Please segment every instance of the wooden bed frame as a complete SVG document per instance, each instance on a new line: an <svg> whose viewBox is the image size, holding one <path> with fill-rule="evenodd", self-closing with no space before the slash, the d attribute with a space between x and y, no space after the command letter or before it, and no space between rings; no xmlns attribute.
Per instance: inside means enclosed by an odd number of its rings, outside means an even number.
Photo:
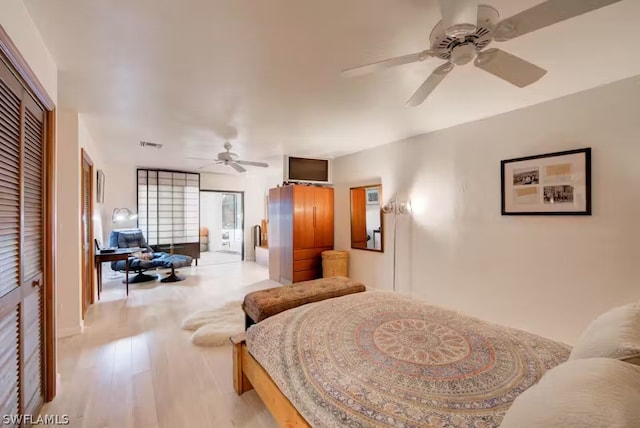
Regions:
<svg viewBox="0 0 640 428"><path fill-rule="evenodd" d="M280 390L267 372L260 364L249 352L246 345L246 340L245 333L241 333L230 338L233 345L233 378L234 388L238 395L242 395L245 392L255 389L257 393L280 427L312 427L297 410L289 400Z"/></svg>

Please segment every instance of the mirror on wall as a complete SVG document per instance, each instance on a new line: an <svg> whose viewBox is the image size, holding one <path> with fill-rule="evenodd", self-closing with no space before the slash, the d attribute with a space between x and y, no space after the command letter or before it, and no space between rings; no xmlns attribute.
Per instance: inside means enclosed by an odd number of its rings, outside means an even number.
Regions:
<svg viewBox="0 0 640 428"><path fill-rule="evenodd" d="M350 189L351 221L351 248L383 252L383 230L381 204L382 198L382 185L369 185Z"/></svg>

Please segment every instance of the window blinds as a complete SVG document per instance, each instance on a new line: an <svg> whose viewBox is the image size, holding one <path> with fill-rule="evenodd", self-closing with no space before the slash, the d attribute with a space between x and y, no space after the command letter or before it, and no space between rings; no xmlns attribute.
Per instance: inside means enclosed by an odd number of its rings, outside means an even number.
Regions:
<svg viewBox="0 0 640 428"><path fill-rule="evenodd" d="M146 169L138 169L138 226L143 232L149 245L161 245L199 242L199 204L200 176L196 173L191 173Z"/></svg>

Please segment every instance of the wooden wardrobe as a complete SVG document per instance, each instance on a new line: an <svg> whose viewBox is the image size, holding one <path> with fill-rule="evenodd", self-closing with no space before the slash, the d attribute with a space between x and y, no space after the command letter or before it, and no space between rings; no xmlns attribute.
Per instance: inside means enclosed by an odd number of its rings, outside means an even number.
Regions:
<svg viewBox="0 0 640 428"><path fill-rule="evenodd" d="M322 277L321 252L334 249L334 188L300 185L290 185L269 190L269 226L268 230L269 254L269 266L270 278L283 284L305 281Z"/></svg>

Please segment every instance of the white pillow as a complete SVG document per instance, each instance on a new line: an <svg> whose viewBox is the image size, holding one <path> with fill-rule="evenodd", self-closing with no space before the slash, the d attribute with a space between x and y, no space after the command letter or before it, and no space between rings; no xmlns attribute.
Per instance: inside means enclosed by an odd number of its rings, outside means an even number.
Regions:
<svg viewBox="0 0 640 428"><path fill-rule="evenodd" d="M634 303L612 309L596 318L585 330L580 337L576 345L571 352L570 359L592 358L599 357L613 358L638 364L640 363L640 303Z"/></svg>
<svg viewBox="0 0 640 428"><path fill-rule="evenodd" d="M613 359L603 358L590 358L568 361L548 371L537 384L528 389L515 400L502 421L500 428L629 428L640 427L640 367Z"/></svg>

